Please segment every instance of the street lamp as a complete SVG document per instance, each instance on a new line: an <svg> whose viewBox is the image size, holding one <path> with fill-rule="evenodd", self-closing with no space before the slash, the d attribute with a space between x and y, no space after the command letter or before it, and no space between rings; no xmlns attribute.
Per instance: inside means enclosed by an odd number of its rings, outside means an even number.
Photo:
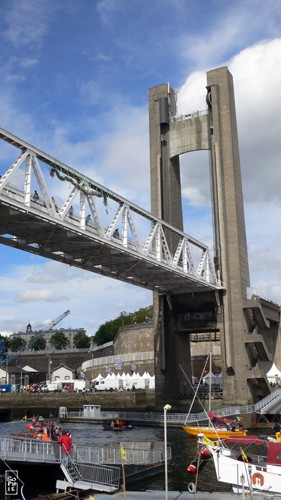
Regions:
<svg viewBox="0 0 281 500"><path fill-rule="evenodd" d="M166 500L168 500L168 469L167 450L167 410L168 412L171 408L171 405L167 404L166 404L163 409L164 411L164 451L165 471L165 496Z"/></svg>
<svg viewBox="0 0 281 500"><path fill-rule="evenodd" d="M94 375L94 350L93 339L91 339L90 349L89 353L91 353L91 382L92 382Z"/></svg>
<svg viewBox="0 0 281 500"><path fill-rule="evenodd" d="M52 362L50 357L48 353L47 355L48 363L48 378L50 384L51 382L51 368Z"/></svg>

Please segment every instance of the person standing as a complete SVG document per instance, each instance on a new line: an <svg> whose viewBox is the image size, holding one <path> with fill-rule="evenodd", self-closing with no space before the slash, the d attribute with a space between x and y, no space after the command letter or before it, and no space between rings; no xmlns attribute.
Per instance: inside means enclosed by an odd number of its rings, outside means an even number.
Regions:
<svg viewBox="0 0 281 500"><path fill-rule="evenodd" d="M72 439L70 435L65 431L63 431L62 435L59 437L58 442L61 445L63 457L63 461L65 462L66 466L68 465L69 455L71 451Z"/></svg>

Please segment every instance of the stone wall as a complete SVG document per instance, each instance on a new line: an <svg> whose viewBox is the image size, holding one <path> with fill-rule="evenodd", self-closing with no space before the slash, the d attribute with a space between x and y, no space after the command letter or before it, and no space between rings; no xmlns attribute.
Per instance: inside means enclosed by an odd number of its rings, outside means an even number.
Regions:
<svg viewBox="0 0 281 500"><path fill-rule="evenodd" d="M193 376L200 378L204 368L206 360L212 348L212 369L213 373L221 373L221 365L220 342L218 341L216 342L191 342L192 371ZM209 371L209 365L206 366L206 371Z"/></svg>
<svg viewBox="0 0 281 500"><path fill-rule="evenodd" d="M154 391L115 391L117 392L95 393L66 393L68 392L39 394L27 393L1 393L0 398L0 409L9 409L12 418L22 418L26 415L30 417L35 414L40 414L47 418L51 414L56 418L58 415L58 407L64 406L73 411L81 410L84 404L90 404L101 405L103 410L146 411L153 411L155 404Z"/></svg>
<svg viewBox="0 0 281 500"><path fill-rule="evenodd" d="M142 324L127 325L123 327L119 330L117 335L114 341L114 355L125 354L129 353L154 351L154 332L152 323L146 323Z"/></svg>

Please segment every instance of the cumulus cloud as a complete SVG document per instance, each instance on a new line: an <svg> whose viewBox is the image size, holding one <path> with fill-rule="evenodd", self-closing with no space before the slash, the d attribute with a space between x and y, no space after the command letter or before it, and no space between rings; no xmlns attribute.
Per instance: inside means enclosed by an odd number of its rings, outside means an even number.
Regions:
<svg viewBox="0 0 281 500"><path fill-rule="evenodd" d="M38 2L34 2L31 0L26 1L10 2L9 6L10 8L6 10L5 16L6 26L6 30L4 30L3 36L15 46L27 46L31 45L40 48L43 39L47 32L48 24L48 17L50 4L44 1Z"/></svg>
<svg viewBox="0 0 281 500"><path fill-rule="evenodd" d="M53 13L68 6L69 2L52 5L47 0L11 2L6 9L2 37L11 53L8 62L2 66L0 88L1 126L133 202L149 210L149 138L147 104L137 93L145 93L148 79L144 72L151 70L153 58L159 62L159 41L170 46L161 77L180 79L184 73L189 74L178 92L178 111L184 113L206 109L205 96L206 70L227 64L234 78L239 139L252 284L262 294L281 302L279 249L280 237L275 221L281 217L279 205L279 175L280 107L279 90L281 81L280 58L281 50L280 39L271 40L277 31L279 2L272 0L259 10L260 1L229 3L212 13L212 22L206 22L200 31L192 29L172 33L171 38L162 36L168 32L166 24L156 32L154 26L149 38L155 45L133 38L129 47L128 40L132 33L114 32L114 23L127 2L116 4L115 0L99 0L93 10L102 21L103 35L115 34L111 41L118 53L113 50L108 40L92 46L88 42L80 45L83 62L76 60L80 70L63 66L64 59L47 75L54 78L54 86L49 85L41 107L37 108L24 81L29 71L36 70L34 76L41 81L46 68L36 51L41 50L51 32L49 28ZM100 323L117 316L121 310L133 311L152 303L152 296L150 292L58 263L25 256L28 264L24 266L14 260L13 267L8 271L7 261L1 273L1 284L5 294L1 297L0 314L0 332L24 330L28 322L40 325L70 308L72 314L64 320L63 327L83 325L89 334L94 334ZM207 244L212 244L211 211L208 152L196 152L181 158L182 188L186 232ZM62 183L52 194L62 202L69 193L68 183ZM2 171L8 167L9 152L6 144L0 144ZM165 1L172 10L181 9L187 15L185 0ZM133 70L126 57L134 61L139 87L130 92L137 81L132 76ZM114 67L111 73L106 71L102 74L109 59ZM157 84L154 67L149 79L152 85ZM15 52L24 44L24 58ZM52 89L61 100L52 101ZM26 17L32 18L37 26L25 22ZM85 53L93 66L85 65ZM146 64L142 66L137 54L143 57ZM124 79L119 79L118 71L124 72ZM115 86L114 76L122 83ZM81 10L72 1L71 8ZM51 59L55 53L46 51ZM25 106L23 96L27 98ZM102 62L95 66L97 60Z"/></svg>
<svg viewBox="0 0 281 500"><path fill-rule="evenodd" d="M234 78L239 140L240 146L241 164L246 202L268 201L269 194L271 200L279 200L279 188L278 184L279 172L278 166L280 162L279 139L281 132L281 123L279 119L281 112L281 102L279 98L279 91L281 83L281 39L260 43L243 51L230 61L228 67ZM196 72L188 77L178 94L178 108L180 113L184 113L206 109L205 96L206 77L205 72ZM204 191L207 185L198 169L193 164L187 166L189 185L183 184L183 192L189 196L191 201L195 204L202 201L198 194L201 190L203 199L205 198ZM196 153L195 164L199 157ZM200 165L203 159L198 159ZM266 167L266 176L264 175Z"/></svg>
<svg viewBox="0 0 281 500"><path fill-rule="evenodd" d="M279 187L280 181L280 167L281 103L279 96L281 83L281 38L258 43L242 51L229 61L227 65L234 78L234 82L243 187L250 268L253 283L261 295L272 297L281 302L280 288L277 283L281 280L279 249L280 233L275 225L281 216ZM193 153L184 158L182 162L182 194L191 206L210 205L209 160L208 155ZM179 112L185 114L192 111L206 109L205 96L206 77L205 72L197 71L190 75L178 92L178 104ZM188 225L188 207L186 217Z"/></svg>
<svg viewBox="0 0 281 500"><path fill-rule="evenodd" d="M31 289L33 290L26 290L16 296L15 301L18 302L34 302L41 301L54 302L58 302L62 300L65 300L65 296L63 297L58 297L54 290L46 289L35 290Z"/></svg>

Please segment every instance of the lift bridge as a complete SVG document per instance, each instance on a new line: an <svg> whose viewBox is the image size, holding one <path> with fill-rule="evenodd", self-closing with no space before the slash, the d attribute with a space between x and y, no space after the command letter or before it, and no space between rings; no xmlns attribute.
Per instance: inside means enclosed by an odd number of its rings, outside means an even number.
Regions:
<svg viewBox="0 0 281 500"><path fill-rule="evenodd" d="M0 128L1 147L0 210L0 243L105 276L126 282L164 295L222 289L222 285L213 268L209 250L207 246L103 186L81 173L5 130Z"/></svg>

